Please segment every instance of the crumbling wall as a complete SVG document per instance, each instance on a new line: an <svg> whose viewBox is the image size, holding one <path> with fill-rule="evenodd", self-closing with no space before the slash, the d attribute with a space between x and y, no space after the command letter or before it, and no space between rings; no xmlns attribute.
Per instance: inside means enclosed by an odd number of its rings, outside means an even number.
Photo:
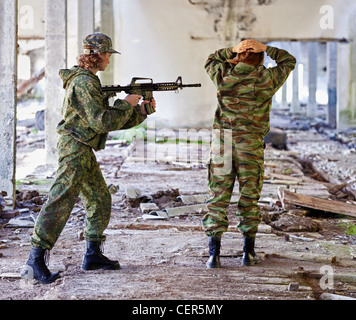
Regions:
<svg viewBox="0 0 356 320"><path fill-rule="evenodd" d="M240 41L244 32L253 30L258 18L253 9L257 6L272 5L277 0L213 0L206 2L202 1L200 2L191 0L187 0L193 5L202 6L213 18L214 23L213 28L219 40L233 45Z"/></svg>
<svg viewBox="0 0 356 320"><path fill-rule="evenodd" d="M270 41L283 40L306 40L310 41L322 38L327 39L349 39L349 17L355 7L354 0L346 0L342 1L334 0L330 0L327 4L322 0L301 0L297 1L291 0L208 0L204 1L192 0L187 0L191 5L199 7L207 12L213 19L213 28L219 39L226 42L233 43L242 38L251 37Z"/></svg>

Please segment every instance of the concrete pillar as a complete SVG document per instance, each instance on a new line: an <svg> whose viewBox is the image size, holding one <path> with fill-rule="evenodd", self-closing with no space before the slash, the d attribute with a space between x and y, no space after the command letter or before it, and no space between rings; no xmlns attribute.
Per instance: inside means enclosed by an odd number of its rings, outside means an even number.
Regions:
<svg viewBox="0 0 356 320"><path fill-rule="evenodd" d="M179 94L172 92L155 92L154 96L157 102L157 112L149 118L156 120L156 127L169 127L173 128L210 126L216 109L216 89L204 70L204 65L209 54L222 47L210 22L209 14L199 5L192 5L189 1L175 0L141 0L119 1L115 0L115 29L116 33L114 46L123 54L114 56L115 62L115 83L122 85L130 83L132 77L147 77L152 78L154 82L173 82L181 75L184 83L202 83L202 88L189 88L181 90ZM195 19L190 19L188 23L181 23L187 20L187 13ZM191 1L195 3L200 3L203 1Z"/></svg>
<svg viewBox="0 0 356 320"><path fill-rule="evenodd" d="M82 54L83 53L82 44L83 39L88 35L93 33L94 31L95 16L94 7L94 0L79 0L78 3L78 56Z"/></svg>
<svg viewBox="0 0 356 320"><path fill-rule="evenodd" d="M338 46L337 42L328 42L327 47L327 66L328 84L327 82L328 88L328 106L327 121L330 127L334 129L337 127L337 72L338 50Z"/></svg>
<svg viewBox="0 0 356 320"><path fill-rule="evenodd" d="M298 114L301 112L299 96L299 71L298 64L297 64L295 69L292 74L293 80L293 93L291 107L291 113Z"/></svg>
<svg viewBox="0 0 356 320"><path fill-rule="evenodd" d="M350 42L340 42L338 45L338 69L337 92L337 129L340 130L347 129L350 125L350 119L351 115L350 110L350 106L352 102L352 93L349 92L352 91L352 70L350 61L352 61L351 54L352 50L352 46Z"/></svg>
<svg viewBox="0 0 356 320"><path fill-rule="evenodd" d="M307 95L308 89L308 79L309 75L308 64L308 42L301 42L300 45L300 62L303 66L303 73L302 77L303 81L303 87L299 89L302 90L302 103L303 105L307 105L308 99L308 93Z"/></svg>
<svg viewBox="0 0 356 320"><path fill-rule="evenodd" d="M271 68L275 65L274 60L273 60L267 55L265 55L265 61L264 66L265 64L266 68ZM272 109L277 109L279 106L279 104L276 98L276 94L275 94L272 99ZM267 45L279 47L273 42L271 42Z"/></svg>
<svg viewBox="0 0 356 320"><path fill-rule="evenodd" d="M115 39L114 30L114 7L113 0L101 0L101 33L108 35L112 39L114 48L115 48L114 39ZM108 85L113 84L114 78L114 74L115 66L114 59L111 59L111 61L105 72L99 74L102 84Z"/></svg>
<svg viewBox="0 0 356 320"><path fill-rule="evenodd" d="M0 0L0 80L0 144L1 148L0 157L0 191L5 191L10 196L15 197L15 190L16 180L15 176L16 168L16 97L17 73L17 1L11 0Z"/></svg>
<svg viewBox="0 0 356 320"><path fill-rule="evenodd" d="M351 23L351 29L350 27L351 33L350 49L351 71L351 86L349 110L348 121L348 125L351 126L355 127L356 123L356 23L355 18L356 20L356 15L355 13L352 15L352 19L350 19Z"/></svg>
<svg viewBox="0 0 356 320"><path fill-rule="evenodd" d="M318 60L317 58L318 56L318 47L317 42L310 42L308 46L308 68L309 74L308 78L309 94L307 109L307 116L310 117L316 117L317 115L317 103L316 99L317 83Z"/></svg>
<svg viewBox="0 0 356 320"><path fill-rule="evenodd" d="M287 80L282 87L281 89L282 91L282 98L280 108L287 110L289 109L288 98L288 92L289 84ZM283 49L289 52L291 51L291 46L290 42L284 42L279 44L279 48Z"/></svg>
<svg viewBox="0 0 356 320"><path fill-rule="evenodd" d="M293 94L291 106L291 112L295 114L297 114L301 112L299 96L299 89L303 89L299 87L299 60L300 52L300 43L298 42L292 42L291 46L292 48L291 53L295 56L297 60L297 64L295 70L294 70L292 75L293 79Z"/></svg>
<svg viewBox="0 0 356 320"><path fill-rule="evenodd" d="M287 83L286 81L283 85L281 91L282 89L282 98L280 108L284 109L288 109L287 92Z"/></svg>
<svg viewBox="0 0 356 320"><path fill-rule="evenodd" d="M46 111L46 117L45 121L46 133L47 164L53 164L57 163L57 148L58 135L56 132L56 128L61 119L61 111L64 95L63 84L58 74L59 70L67 67L67 0L46 0L46 14L46 35L45 53L46 69L46 91L45 95Z"/></svg>
<svg viewBox="0 0 356 320"><path fill-rule="evenodd" d="M277 109L279 108L279 104L276 98L276 95L274 95L272 99L272 109Z"/></svg>

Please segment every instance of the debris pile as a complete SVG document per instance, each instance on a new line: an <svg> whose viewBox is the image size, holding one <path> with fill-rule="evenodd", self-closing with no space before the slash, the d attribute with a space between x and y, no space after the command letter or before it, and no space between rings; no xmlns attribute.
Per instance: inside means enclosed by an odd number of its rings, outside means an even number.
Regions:
<svg viewBox="0 0 356 320"><path fill-rule="evenodd" d="M123 298L150 298L154 290L161 298L192 297L199 298L203 295L216 300L216 291L206 292L200 286L211 273L204 266L208 252L207 242L201 228L201 220L207 209L206 167L194 167L182 157L174 161L162 161L170 143L177 147L176 139L155 145L158 157L144 158L147 145L136 143L135 160L126 150L135 146L115 141L108 143L107 149L96 154L113 199L112 218L106 232L110 238L105 247L110 256L118 256L128 272L107 274L98 281L96 274L83 274L79 269L83 247L83 231L85 224L85 207L79 200L75 206L58 245L55 249L52 261L65 266L62 281L50 291L54 298L63 299L68 297L87 298L99 299L108 297ZM343 164L353 155L349 148L344 154L329 147L328 141L319 135L310 137L310 131L303 134L280 130L277 141L274 136L266 144L264 185L259 203L263 220L259 228L256 250L265 261L254 270L242 269L235 259L241 259L243 240L236 228L238 223L236 215L239 193L236 184L231 204L227 209L230 226L224 237L222 252L225 268L214 273L214 281L224 278L221 282L225 298L253 297L277 299L282 298L318 299L321 293L319 282L325 275L319 268L325 265L335 268L334 289L326 292L355 297L356 288L354 278L338 279L340 272L348 277L354 271L356 236L352 235L355 219L350 214L355 207L355 200L352 196L354 172L352 162L346 162L349 171L345 170ZM46 196L38 192L26 191L16 194L16 216L0 221L3 225L14 229L4 229L0 245L3 256L0 260L0 279L5 277L3 297L39 297L37 288L18 293L19 285L15 280L8 280L8 272L19 274L17 267L27 258L30 230L20 228L31 228ZM190 159L205 161L208 145L203 144L201 149L191 149ZM3 194L0 198L0 215L12 210L13 201ZM333 165L340 168L341 174L327 176L327 169ZM284 149L286 133L289 141L295 143L289 151ZM301 159L310 160L309 175ZM13 223L14 219L22 218L21 225ZM24 189L31 189L34 185L25 185ZM118 283L123 290L115 291ZM341 212L345 205L349 210ZM180 276L182 281L173 281ZM188 270L199 270L198 274ZM350 229L350 236L344 233ZM241 285L235 286L237 280ZM96 285L97 290L91 290Z"/></svg>
<svg viewBox="0 0 356 320"><path fill-rule="evenodd" d="M16 198L15 205L12 198L7 196L7 195L4 191L0 197L0 220L4 227L18 227L29 228L33 227L38 213L41 210L42 206L47 199L46 196L42 195L36 190L31 190L33 191L16 192Z"/></svg>
<svg viewBox="0 0 356 320"><path fill-rule="evenodd" d="M202 214L207 211L205 202L208 196L185 196L181 195L178 189L161 190L153 194L144 194L138 189L127 189L126 193L123 197L125 203L133 208L137 208L143 214L142 218L146 220L167 220L173 217L183 217L190 214Z"/></svg>
<svg viewBox="0 0 356 320"><path fill-rule="evenodd" d="M296 215L290 212L280 215L278 220L274 221L271 221L270 225L275 229L279 231L290 232L318 232L321 228L320 224L316 221L309 217Z"/></svg>

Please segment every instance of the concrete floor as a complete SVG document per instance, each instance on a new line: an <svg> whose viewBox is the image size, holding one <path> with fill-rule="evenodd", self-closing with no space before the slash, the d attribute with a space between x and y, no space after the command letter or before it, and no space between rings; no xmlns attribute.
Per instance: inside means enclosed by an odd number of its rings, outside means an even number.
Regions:
<svg viewBox="0 0 356 320"><path fill-rule="evenodd" d="M262 222L256 241L256 251L262 259L261 264L251 267L241 267L242 237L236 230L237 220L234 214L236 207L230 206L228 212L230 227L222 241L222 269L209 270L204 267L207 257L207 238L201 230L201 220L204 209L163 220L145 220L139 207L131 207L126 194L127 189L139 189L143 194L150 195L163 191L157 201L161 209L184 204L169 196L172 189L178 189L180 195L203 195L207 194L205 159L209 152L209 145L201 145L197 154L191 153L191 159L199 160L193 166L170 160L163 161L168 146L164 143L155 144L160 161L137 161L144 156L145 145L138 142L135 157L127 157L127 153L132 147L112 141L105 150L96 154L108 184L119 186L119 190L113 196L112 218L106 233L105 253L108 257L119 259L122 269L118 271L82 271L80 266L86 243L81 238L85 217L81 202L77 203L64 231L51 254L50 270L61 270L61 278L54 283L46 286L24 280L18 276L22 266L27 260L29 249L29 239L33 228L7 227L4 220L0 231L0 300L7 300L212 300L318 300L323 293L333 293L356 298L355 278L338 277L342 275L355 275L356 236L348 236L340 225L355 224L355 218L314 212L299 219L309 219L319 224L319 232L287 232L275 229L271 223ZM261 199L263 215L289 214L278 206L278 188L294 188L297 192L320 197L328 197L328 192L324 184L312 180L303 173L296 157L314 153L308 147L311 141L322 141L327 154L336 143L316 133L289 131L289 151L281 151L268 147L266 151L266 162L265 182ZM50 186L56 168L41 167L29 174L27 182L18 185L19 191L38 190L45 196ZM272 182L271 174L280 174L301 179L298 184L289 185L285 182ZM343 162L347 165L351 161L355 161L356 155L338 144L339 153L344 149ZM325 286L326 270L332 270L333 276L330 287ZM323 160L324 154L319 149L318 154ZM299 283L293 291L291 283ZM340 160L338 168L343 168ZM29 184L37 181L41 184ZM337 161L334 157L331 162Z"/></svg>

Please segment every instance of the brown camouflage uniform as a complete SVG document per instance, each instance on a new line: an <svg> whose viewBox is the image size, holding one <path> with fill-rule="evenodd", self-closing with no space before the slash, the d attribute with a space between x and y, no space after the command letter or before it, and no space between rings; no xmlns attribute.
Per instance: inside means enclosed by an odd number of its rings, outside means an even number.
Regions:
<svg viewBox="0 0 356 320"><path fill-rule="evenodd" d="M123 129L127 129L142 123L147 117L141 113L139 106L133 107L125 100L116 100L113 107L109 107L107 100L103 100L100 79L90 71L76 67L69 70L61 70L60 75L63 81L66 93L62 111L63 119L59 124L57 130L60 135L58 146L58 156L59 166L54 184L50 190L48 198L37 219L31 242L32 246L47 249L52 249L63 229L79 196L85 205L86 214L86 224L84 236L87 241L101 242L106 239L103 233L109 222L111 211L111 196L94 154L93 149L97 151L105 148L108 132Z"/></svg>
<svg viewBox="0 0 356 320"><path fill-rule="evenodd" d="M208 237L219 237L227 230L229 223L226 213L226 209L230 202L236 178L239 184L240 198L238 204L237 216L240 220L239 229L247 238L252 238L256 235L260 221L260 209L258 203L263 185L264 165L264 139L270 128L270 113L273 95L277 92L287 79L291 71L295 68L296 59L286 51L268 46L266 53L277 63L276 67L266 69L263 65L256 67L243 63L231 64L226 60L235 58L232 48L222 49L209 56L205 67L211 79L217 88L218 105L215 116L213 128L213 137L210 161L208 165L208 184L210 195L207 203L209 212L203 217L203 227Z"/></svg>

